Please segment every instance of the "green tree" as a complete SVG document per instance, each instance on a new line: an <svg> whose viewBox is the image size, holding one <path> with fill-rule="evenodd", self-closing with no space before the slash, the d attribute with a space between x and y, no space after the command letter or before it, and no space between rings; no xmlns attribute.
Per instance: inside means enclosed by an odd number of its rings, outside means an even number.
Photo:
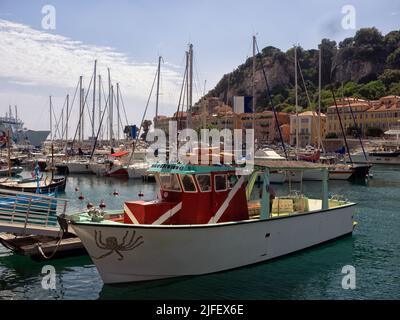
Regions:
<svg viewBox="0 0 400 320"><path fill-rule="evenodd" d="M387 59L387 64L392 68L400 68L400 48L397 48L394 52L389 55Z"/></svg>
<svg viewBox="0 0 400 320"><path fill-rule="evenodd" d="M362 86L358 91L363 98L370 100L376 100L380 98L385 95L386 91L385 85L384 85L382 81L378 80L374 81L372 81Z"/></svg>
<svg viewBox="0 0 400 320"><path fill-rule="evenodd" d="M386 69L383 74L380 75L378 79L382 81L385 84L388 89L392 83L400 82L400 70L388 69Z"/></svg>
<svg viewBox="0 0 400 320"><path fill-rule="evenodd" d="M357 31L354 37L355 57L364 60L378 61L381 60L386 51L384 45L384 38L380 31L374 27L372 28L363 28Z"/></svg>
<svg viewBox="0 0 400 320"><path fill-rule="evenodd" d="M390 86L388 93L390 95L395 95L400 96L400 82L396 83L392 83Z"/></svg>

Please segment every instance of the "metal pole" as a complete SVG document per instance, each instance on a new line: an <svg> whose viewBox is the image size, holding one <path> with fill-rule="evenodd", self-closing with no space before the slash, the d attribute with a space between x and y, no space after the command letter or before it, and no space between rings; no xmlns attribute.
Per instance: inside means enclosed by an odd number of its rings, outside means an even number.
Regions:
<svg viewBox="0 0 400 320"><path fill-rule="evenodd" d="M93 79L94 80L93 87L93 99L92 116L92 138L94 138L95 134L95 109L96 91L96 74L97 60L95 60L94 68L94 72Z"/></svg>
<svg viewBox="0 0 400 320"><path fill-rule="evenodd" d="M68 133L69 117L69 94L67 94L66 111L67 114L66 119L65 135L66 137L66 144L68 144Z"/></svg>
<svg viewBox="0 0 400 320"><path fill-rule="evenodd" d="M99 75L98 78L99 90L98 95L99 93L99 102L98 100L99 108L99 128L101 127L102 119L101 101L101 75ZM102 134L100 140L100 142L102 138Z"/></svg>
<svg viewBox="0 0 400 320"><path fill-rule="evenodd" d="M52 98L50 95L50 136L52 142L53 140L53 136L52 121Z"/></svg>
<svg viewBox="0 0 400 320"><path fill-rule="evenodd" d="M296 157L298 161L299 140L299 125L298 106L298 81L297 62L297 48L295 45L294 49L295 69L295 101L296 121Z"/></svg>
<svg viewBox="0 0 400 320"><path fill-rule="evenodd" d="M120 138L120 113L119 96L119 83L117 83L117 97L116 101L117 107L117 140L119 144Z"/></svg>
<svg viewBox="0 0 400 320"><path fill-rule="evenodd" d="M253 131L255 131L255 122L256 102L256 97L255 82L256 62L256 37L257 36L253 35L253 57L252 76L252 108L253 120L252 124L253 128Z"/></svg>
<svg viewBox="0 0 400 320"><path fill-rule="evenodd" d="M82 81L83 77L81 76L80 75L79 86L79 94L80 92L79 99L79 113L80 115L79 124L78 139L80 143L82 139L82 119L83 115L82 108Z"/></svg>
<svg viewBox="0 0 400 320"><path fill-rule="evenodd" d="M319 55L319 87L318 106L318 150L322 149L321 148L322 143L321 140L321 99L322 79L322 55L321 48L320 46Z"/></svg>
<svg viewBox="0 0 400 320"><path fill-rule="evenodd" d="M11 149L10 144L10 130L7 130L7 140L8 156L8 176L10 177L12 176L11 171L11 152L10 147Z"/></svg>
<svg viewBox="0 0 400 320"><path fill-rule="evenodd" d="M161 62L162 58L163 57L159 56L158 66L157 77L157 83L156 100L156 111L154 125L155 130L157 127L158 114L159 102L159 97L160 79L160 74Z"/></svg>

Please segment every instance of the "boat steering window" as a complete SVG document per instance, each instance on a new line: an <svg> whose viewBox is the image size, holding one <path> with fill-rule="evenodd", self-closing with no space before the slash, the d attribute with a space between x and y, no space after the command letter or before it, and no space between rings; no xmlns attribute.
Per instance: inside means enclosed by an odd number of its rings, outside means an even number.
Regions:
<svg viewBox="0 0 400 320"><path fill-rule="evenodd" d="M181 190L178 179L176 175L177 174L162 174L162 172L159 176L160 184L162 189L166 191L181 191Z"/></svg>
<svg viewBox="0 0 400 320"><path fill-rule="evenodd" d="M211 192L211 176L208 174L199 174L201 175L196 175L196 178L201 191L202 192Z"/></svg>
<svg viewBox="0 0 400 320"><path fill-rule="evenodd" d="M226 191L227 189L227 182L226 175L215 175L215 191L217 192Z"/></svg>
<svg viewBox="0 0 400 320"><path fill-rule="evenodd" d="M186 175L181 175L180 176L184 191L187 192L197 192L197 190L192 176L190 175Z"/></svg>

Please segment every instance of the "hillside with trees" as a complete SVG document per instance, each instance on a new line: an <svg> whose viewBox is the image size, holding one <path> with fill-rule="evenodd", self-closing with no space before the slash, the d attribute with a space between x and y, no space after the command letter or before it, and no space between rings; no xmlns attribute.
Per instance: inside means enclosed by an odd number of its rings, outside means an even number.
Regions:
<svg viewBox="0 0 400 320"><path fill-rule="evenodd" d="M352 96L370 100L378 99L385 95L400 95L400 31L392 31L385 35L375 28L366 28L358 30L354 37L344 39L339 43L324 38L318 48L322 50L322 90L321 95L323 112L333 103L330 87L334 88L337 97L346 96ZM293 111L295 102L294 85L294 48L284 52L277 48L269 46L264 48L257 56L255 81L256 85L256 98L258 111L271 110L271 103L267 97L265 83L262 72L262 63L265 68L272 93L272 99L278 111L288 112ZM308 50L298 47L297 54L301 72L298 76L299 90L299 106L306 110L313 110L318 104L318 71L319 51L314 49ZM224 75L214 89L208 92L207 96L219 97L232 106L234 95L252 95L252 58L248 58L246 62L235 69L232 73ZM305 88L306 86L310 99L311 105L307 97Z"/></svg>

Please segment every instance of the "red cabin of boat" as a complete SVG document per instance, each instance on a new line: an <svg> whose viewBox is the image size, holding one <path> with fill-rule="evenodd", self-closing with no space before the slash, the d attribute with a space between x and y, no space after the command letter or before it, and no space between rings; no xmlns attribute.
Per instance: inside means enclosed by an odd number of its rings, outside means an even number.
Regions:
<svg viewBox="0 0 400 320"><path fill-rule="evenodd" d="M124 202L124 222L130 224L178 225L195 224L204 224L245 220L249 218L245 189L245 179L236 175L235 168L220 166L199 166L174 164L155 164L148 170L154 173L159 187L159 192L155 201L142 201Z"/></svg>

